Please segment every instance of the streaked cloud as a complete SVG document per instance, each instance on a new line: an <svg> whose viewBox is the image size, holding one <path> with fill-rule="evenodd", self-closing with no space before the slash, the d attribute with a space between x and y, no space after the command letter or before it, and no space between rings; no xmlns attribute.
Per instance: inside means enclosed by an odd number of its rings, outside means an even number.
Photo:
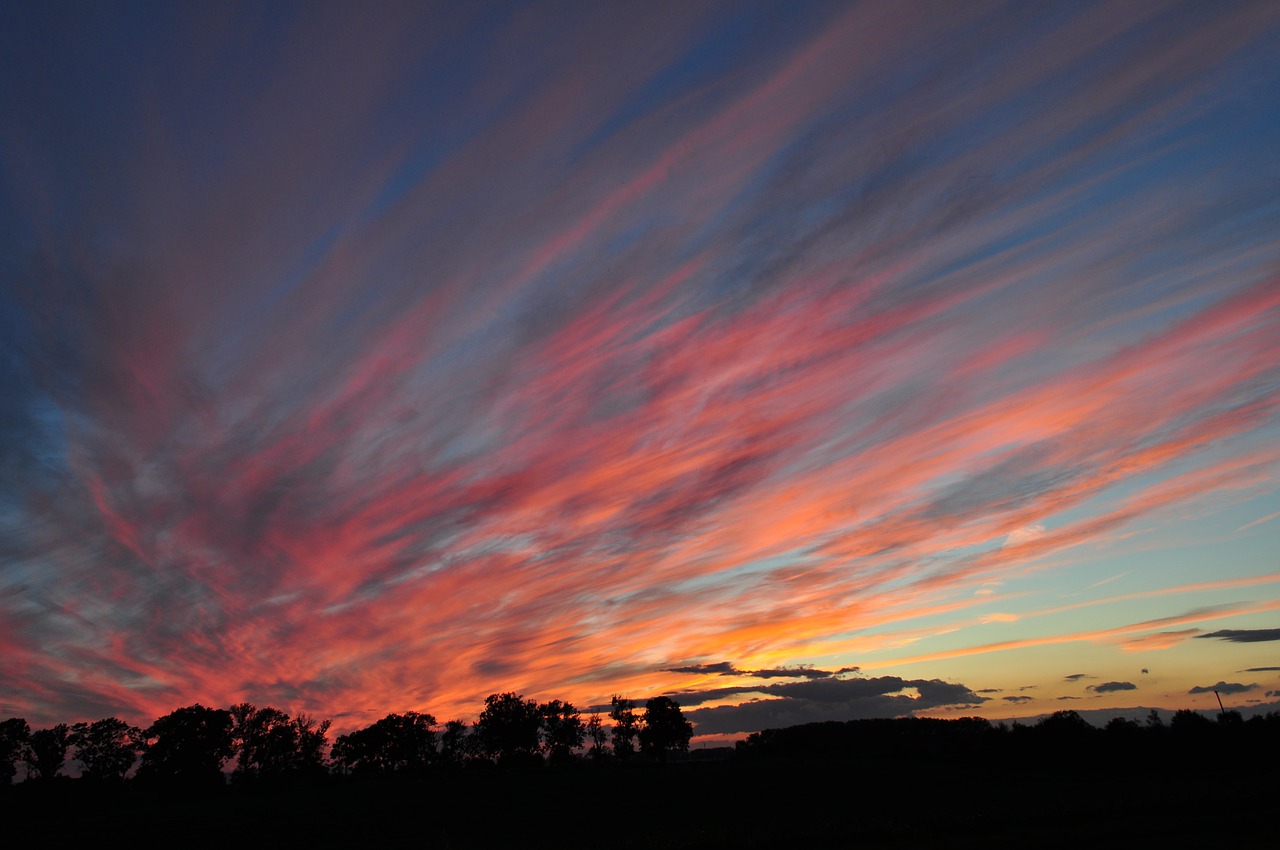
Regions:
<svg viewBox="0 0 1280 850"><path fill-rule="evenodd" d="M1022 528L1016 529L1007 536L1003 545L1007 547L1017 546L1032 541L1041 537L1046 533L1046 527L1040 524L1034 524Z"/></svg>
<svg viewBox="0 0 1280 850"><path fill-rule="evenodd" d="M1197 628L1185 629L1160 632L1124 639L1121 644L1126 651L1152 650L1165 650L1176 646L1188 638L1200 636Z"/></svg>
<svg viewBox="0 0 1280 850"><path fill-rule="evenodd" d="M1277 518L1280 518L1280 511L1277 511L1252 521L1236 529L1237 533L1241 532L1270 521Z"/></svg>

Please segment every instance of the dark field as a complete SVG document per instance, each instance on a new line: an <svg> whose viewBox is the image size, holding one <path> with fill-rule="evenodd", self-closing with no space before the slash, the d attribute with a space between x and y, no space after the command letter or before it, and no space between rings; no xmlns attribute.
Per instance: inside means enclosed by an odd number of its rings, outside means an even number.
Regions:
<svg viewBox="0 0 1280 850"><path fill-rule="evenodd" d="M968 764L953 760L725 760L669 764L581 765L520 771L498 769L443 772L411 782L354 781L339 776L301 788L226 787L196 796L128 785L105 789L74 781L13 786L0 799L11 847L37 843L92 845L122 841L126 847L220 847L290 845L321 847L788 847L1074 847L1139 846L1275 848L1276 754L1258 753L1253 766L1216 764L1210 758L1180 767L1162 760L1148 764Z"/></svg>

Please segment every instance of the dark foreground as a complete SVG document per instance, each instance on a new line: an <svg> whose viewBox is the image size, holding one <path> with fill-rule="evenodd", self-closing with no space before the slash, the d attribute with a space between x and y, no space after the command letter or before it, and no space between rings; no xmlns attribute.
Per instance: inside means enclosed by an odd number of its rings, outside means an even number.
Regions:
<svg viewBox="0 0 1280 850"><path fill-rule="evenodd" d="M122 844L126 847L251 847L271 845L322 847L402 846L448 848L495 847L893 847L897 848L1146 846L1185 847L1277 847L1274 803L1280 790L1273 754L1257 753L1258 758L1217 766L1211 757L1192 764L1084 763L1064 754L1059 763L987 764L954 760L835 759L727 760L666 764L584 764L534 770L444 771L409 782L356 781L338 776L302 788L227 787L196 794L133 785L98 789L81 782L25 783L0 792L0 805L8 846Z"/></svg>

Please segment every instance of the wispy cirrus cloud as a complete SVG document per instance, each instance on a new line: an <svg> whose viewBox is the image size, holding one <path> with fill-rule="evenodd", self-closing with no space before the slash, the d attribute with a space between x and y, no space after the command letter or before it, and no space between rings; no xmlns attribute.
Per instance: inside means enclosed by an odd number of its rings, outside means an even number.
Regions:
<svg viewBox="0 0 1280 850"><path fill-rule="evenodd" d="M1199 628L1186 629L1158 632L1127 639L1122 642L1123 648L1129 651L1150 650L1162 650L1171 648L1178 645L1189 638L1198 636Z"/></svg>
<svg viewBox="0 0 1280 850"><path fill-rule="evenodd" d="M1173 631L1129 639L1128 635L1155 630L1167 626L1198 622L1241 614L1272 610L1280 606L1280 602L1234 603L1195 609L1180 614L1106 629L1071 632L968 646L963 648L897 658L892 663L915 663L920 661L950 658L1038 646L1042 646L1084 641L1113 640L1126 649L1148 648L1144 639L1150 638L1156 649L1170 641L1179 642L1184 636ZM879 666L879 662L863 665L870 669Z"/></svg>

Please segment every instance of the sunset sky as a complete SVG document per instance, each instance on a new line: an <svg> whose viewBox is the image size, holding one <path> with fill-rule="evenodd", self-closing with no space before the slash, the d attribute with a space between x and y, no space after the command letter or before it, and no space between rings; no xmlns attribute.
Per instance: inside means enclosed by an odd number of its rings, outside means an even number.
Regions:
<svg viewBox="0 0 1280 850"><path fill-rule="evenodd" d="M813 720L896 715L1028 717L1061 709L1167 708L1280 706L1280 3L1098 2L7 3L0 13L0 708L37 726L117 715L139 725L182 705L250 702L332 718L341 732L405 709L468 718L497 690L597 707L612 696L674 695L705 737Z"/></svg>

